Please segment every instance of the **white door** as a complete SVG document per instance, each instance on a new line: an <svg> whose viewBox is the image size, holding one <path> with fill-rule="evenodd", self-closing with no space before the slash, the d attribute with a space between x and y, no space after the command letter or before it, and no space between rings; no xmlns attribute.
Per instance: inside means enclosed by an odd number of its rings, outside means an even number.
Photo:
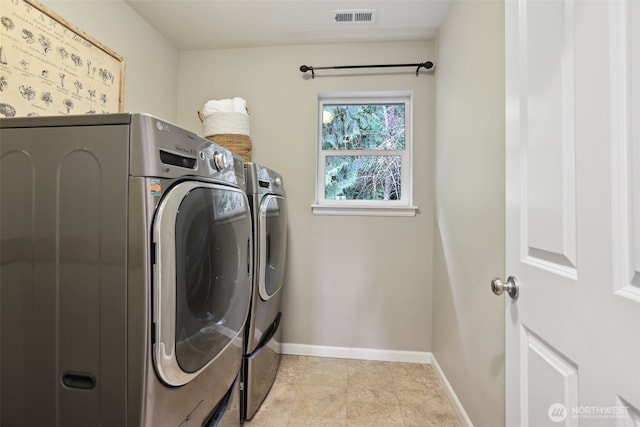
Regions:
<svg viewBox="0 0 640 427"><path fill-rule="evenodd" d="M507 273L519 281L519 294L515 300L504 293L506 301L506 421L508 426L577 426L640 425L640 0L506 0L506 89Z"/></svg>

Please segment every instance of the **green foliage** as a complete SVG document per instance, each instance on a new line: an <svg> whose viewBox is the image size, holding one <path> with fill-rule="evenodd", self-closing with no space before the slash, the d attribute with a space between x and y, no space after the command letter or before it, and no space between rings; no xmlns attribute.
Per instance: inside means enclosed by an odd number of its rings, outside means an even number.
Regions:
<svg viewBox="0 0 640 427"><path fill-rule="evenodd" d="M325 104L323 108L322 149L339 151L350 150L380 150L380 155L326 155L325 200L398 200L401 195L401 156L383 153L387 150L403 150L405 146L405 105L401 104L359 104L331 105Z"/></svg>
<svg viewBox="0 0 640 427"><path fill-rule="evenodd" d="M401 196L401 165L400 156L380 155L382 156L326 156L325 173L325 199L330 200L398 200Z"/></svg>
<svg viewBox="0 0 640 427"><path fill-rule="evenodd" d="M323 109L322 142L322 149L327 150L404 150L405 142L405 104L356 104L334 105L324 104Z"/></svg>

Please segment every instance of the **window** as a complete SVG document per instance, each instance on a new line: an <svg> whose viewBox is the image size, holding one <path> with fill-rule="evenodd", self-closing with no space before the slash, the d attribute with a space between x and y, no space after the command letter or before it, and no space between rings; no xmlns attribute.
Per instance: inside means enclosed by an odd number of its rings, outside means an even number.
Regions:
<svg viewBox="0 0 640 427"><path fill-rule="evenodd" d="M318 104L318 146L316 186L316 202L313 206L313 212L319 214L358 215L415 215L416 207L412 206L412 168L411 95L407 93L390 93L321 95Z"/></svg>

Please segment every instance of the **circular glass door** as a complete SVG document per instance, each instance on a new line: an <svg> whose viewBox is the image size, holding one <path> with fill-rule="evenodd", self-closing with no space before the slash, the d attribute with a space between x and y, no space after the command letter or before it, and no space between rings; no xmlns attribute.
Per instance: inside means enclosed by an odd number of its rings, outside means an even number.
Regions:
<svg viewBox="0 0 640 427"><path fill-rule="evenodd" d="M250 302L250 270L251 218L245 194L235 188L199 182L184 182L173 187L160 203L154 224L154 241L156 245L156 259L154 285L154 318L156 325L155 361L157 370L162 380L171 385L181 385L188 382L215 360L216 356L234 341L243 330Z"/></svg>
<svg viewBox="0 0 640 427"><path fill-rule="evenodd" d="M277 293L284 283L284 277L286 256L287 240L287 211L285 198L281 196L271 195L265 196L260 205L259 220L259 236L260 240L259 253L259 290L260 296L263 300L267 300Z"/></svg>

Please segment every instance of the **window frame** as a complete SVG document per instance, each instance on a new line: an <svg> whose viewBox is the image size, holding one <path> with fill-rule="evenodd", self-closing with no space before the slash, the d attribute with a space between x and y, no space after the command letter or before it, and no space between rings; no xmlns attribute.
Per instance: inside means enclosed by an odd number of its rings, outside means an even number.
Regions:
<svg viewBox="0 0 640 427"><path fill-rule="evenodd" d="M313 214L328 215L415 216L417 207L413 205L413 95L411 91L402 91L384 92L356 92L322 93L318 94L317 102L316 145L316 195L312 210ZM323 150L322 143L323 105L328 104L394 104L405 103L405 148L401 150ZM325 199L326 158L333 156L401 156L401 198L397 200L331 200Z"/></svg>

